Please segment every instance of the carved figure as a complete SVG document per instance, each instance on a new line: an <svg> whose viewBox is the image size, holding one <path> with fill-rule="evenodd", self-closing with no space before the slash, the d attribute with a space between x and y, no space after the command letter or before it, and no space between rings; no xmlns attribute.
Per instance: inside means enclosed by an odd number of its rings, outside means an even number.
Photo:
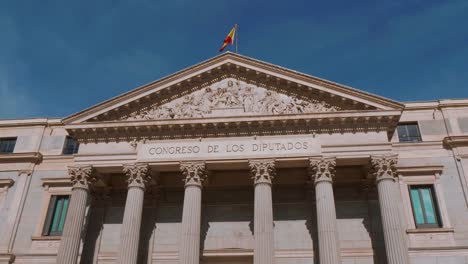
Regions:
<svg viewBox="0 0 468 264"><path fill-rule="evenodd" d="M201 118L213 115L213 109L221 109L239 107L243 107L245 113L254 114L294 114L318 112L328 112L337 111L338 108L330 105L325 102L307 101L294 97L289 97L285 95L256 86L250 86L243 82L229 80L228 82L222 82L174 100L163 105L155 106L133 113L128 116L121 118L125 120L142 120L165 119Z"/></svg>

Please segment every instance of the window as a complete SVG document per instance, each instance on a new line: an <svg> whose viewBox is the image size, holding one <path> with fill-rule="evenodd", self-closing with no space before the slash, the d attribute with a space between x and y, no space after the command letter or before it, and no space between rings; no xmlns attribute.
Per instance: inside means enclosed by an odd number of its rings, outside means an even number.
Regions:
<svg viewBox="0 0 468 264"><path fill-rule="evenodd" d="M432 185L414 185L409 187L411 201L415 223L417 228L436 228L441 227L441 223L436 201L434 194L434 190Z"/></svg>
<svg viewBox="0 0 468 264"><path fill-rule="evenodd" d="M63 150L63 154L76 154L78 151L79 147L79 143L73 138L67 136L65 142L65 144Z"/></svg>
<svg viewBox="0 0 468 264"><path fill-rule="evenodd" d="M406 124L399 124L397 128L398 137L400 142L418 142L422 141L420 132L417 123L408 123Z"/></svg>
<svg viewBox="0 0 468 264"><path fill-rule="evenodd" d="M15 146L16 142L16 138L0 138L0 153L13 153Z"/></svg>
<svg viewBox="0 0 468 264"><path fill-rule="evenodd" d="M67 212L69 203L69 195L53 195L51 197L47 213L46 219L43 230L43 236L58 236L62 235L62 233L65 222Z"/></svg>

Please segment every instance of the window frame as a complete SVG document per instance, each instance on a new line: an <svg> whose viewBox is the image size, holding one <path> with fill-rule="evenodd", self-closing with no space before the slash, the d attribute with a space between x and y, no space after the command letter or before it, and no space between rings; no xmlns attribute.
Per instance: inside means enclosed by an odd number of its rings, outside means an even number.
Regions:
<svg viewBox="0 0 468 264"><path fill-rule="evenodd" d="M413 122L406 122L398 123L396 130L398 139L399 142L404 143L410 143L421 142L423 141L422 134L421 134L419 122L415 121ZM418 140L404 140L400 137L399 128L404 126L409 126L407 125L415 125L417 129L418 134L417 137L410 137L408 133L408 137L406 138L415 138ZM409 132L409 130L405 127L406 131Z"/></svg>
<svg viewBox="0 0 468 264"><path fill-rule="evenodd" d="M406 220L406 227L408 232L412 232L416 230L431 232L436 232L442 230L449 230L453 228L451 223L446 204L444 192L444 189L441 183L441 179L444 166L435 164L433 165L400 166L397 167L397 169L399 188L400 193L403 203L404 216ZM432 185L434 192L434 198L437 203L440 220L441 228L416 228L413 212L412 204L408 187L414 185Z"/></svg>
<svg viewBox="0 0 468 264"><path fill-rule="evenodd" d="M63 224L65 223L69 207L70 197L71 199L70 195L51 195L50 199L49 200L49 204L46 215L45 221L43 226L42 235L43 236L62 236L63 229L60 231L52 231L52 226L54 222L56 212L58 204L60 198L67 198L67 208L65 212L63 212L63 204L61 209L61 211L58 217L59 222L63 217ZM65 216L63 216L63 213L65 213Z"/></svg>
<svg viewBox="0 0 468 264"><path fill-rule="evenodd" d="M31 237L34 242L45 241L57 240L61 240L62 236L43 236L44 225L46 224L46 219L48 210L50 203L51 197L54 195L66 195L70 196L70 202L71 200L71 183L69 177L50 178L46 177L41 179L43 188L43 196L42 198L40 215L35 228L34 232Z"/></svg>
<svg viewBox="0 0 468 264"><path fill-rule="evenodd" d="M16 147L17 139L19 138L15 137L1 137L0 140L0 154L3 154L14 153L15 147ZM11 151L2 151L2 143L4 142L8 142L9 140L14 141Z"/></svg>
<svg viewBox="0 0 468 264"><path fill-rule="evenodd" d="M62 155L73 155L78 153L80 145L78 141L72 137L70 136L66 136L64 144L62 151ZM72 139L75 143L75 144L72 151L70 152L66 152L67 149L68 151L68 142L71 141Z"/></svg>
<svg viewBox="0 0 468 264"><path fill-rule="evenodd" d="M413 219L416 229L431 228L441 228L443 225L441 214L439 209L438 200L436 196L435 190L435 186L432 184L408 184L408 189L410 200L410 206L412 210L413 215ZM421 190L423 188L429 188L431 192L431 200L433 208L435 214L436 224L427 223L427 218L426 211L422 197ZM423 224L418 224L417 222L415 208L413 199L411 193L411 189L417 189L421 204L421 208L423 212L423 216L425 223Z"/></svg>

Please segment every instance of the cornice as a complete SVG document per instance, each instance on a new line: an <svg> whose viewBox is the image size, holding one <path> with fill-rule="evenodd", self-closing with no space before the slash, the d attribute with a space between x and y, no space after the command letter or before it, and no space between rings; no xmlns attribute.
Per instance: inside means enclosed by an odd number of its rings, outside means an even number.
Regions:
<svg viewBox="0 0 468 264"><path fill-rule="evenodd" d="M441 147L443 146L443 142L441 141L422 141L418 142L393 142L391 143L393 148L399 149L400 148L424 148L437 147Z"/></svg>
<svg viewBox="0 0 468 264"><path fill-rule="evenodd" d="M26 152L22 153L1 153L0 156L0 163L27 163L27 162L36 164L42 161L42 154L39 152Z"/></svg>
<svg viewBox="0 0 468 264"><path fill-rule="evenodd" d="M64 126L70 135L76 138L81 142L96 141L126 141L146 139L167 139L229 136L279 135L317 133L336 133L376 131L386 131L391 132L395 129L402 111L352 111L350 112L337 112L289 115L234 117L221 117L166 120L122 121L102 122L93 122L77 124L71 124Z"/></svg>
<svg viewBox="0 0 468 264"><path fill-rule="evenodd" d="M410 175L414 174L423 175L430 175L441 174L443 170L444 166L442 165L435 165L429 166L423 165L425 166L397 166L397 173L400 175Z"/></svg>
<svg viewBox="0 0 468 264"><path fill-rule="evenodd" d="M61 177L59 178L42 178L41 180L44 187L56 186L69 187L72 185L70 178L71 177Z"/></svg>
<svg viewBox="0 0 468 264"><path fill-rule="evenodd" d="M7 187L9 187L13 185L14 181L15 180L9 179L0 179L0 188Z"/></svg>
<svg viewBox="0 0 468 264"><path fill-rule="evenodd" d="M445 137L443 141L445 145L451 148L466 146L468 146L468 135L462 135L460 136L453 136Z"/></svg>
<svg viewBox="0 0 468 264"><path fill-rule="evenodd" d="M23 127L40 126L61 125L62 125L61 119L38 118L35 118L31 119L10 119L0 120L0 127Z"/></svg>

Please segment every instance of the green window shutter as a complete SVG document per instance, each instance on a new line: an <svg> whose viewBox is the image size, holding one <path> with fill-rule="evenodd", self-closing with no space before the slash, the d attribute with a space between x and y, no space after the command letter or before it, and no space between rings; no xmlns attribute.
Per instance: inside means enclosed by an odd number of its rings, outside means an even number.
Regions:
<svg viewBox="0 0 468 264"><path fill-rule="evenodd" d="M50 202L45 223L43 231L43 236L58 236L62 234L63 229L68 209L69 203L69 196L52 196Z"/></svg>
<svg viewBox="0 0 468 264"><path fill-rule="evenodd" d="M46 217L42 234L44 236L48 236L50 232L51 222L52 222L53 214L55 207L56 200L57 196L52 196L50 200Z"/></svg>
<svg viewBox="0 0 468 264"><path fill-rule="evenodd" d="M64 225L68 209L69 201L69 197L64 197L64 203L61 216L60 219L58 230L60 232L64 231L63 230Z"/></svg>
<svg viewBox="0 0 468 264"><path fill-rule="evenodd" d="M410 186L410 191L411 203L413 211L416 227L421 228L440 227L441 225L436 202L435 201L434 191L432 186L421 186L418 185L414 186Z"/></svg>
<svg viewBox="0 0 468 264"><path fill-rule="evenodd" d="M56 233L58 230L58 225L63 204L63 199L59 198L57 201L55 208L54 214L53 216L52 225L50 233Z"/></svg>
<svg viewBox="0 0 468 264"><path fill-rule="evenodd" d="M415 220L417 225L426 223L425 222L424 219L423 209L422 208L421 202L419 197L419 193L418 189L411 189L411 196L413 209Z"/></svg>
<svg viewBox="0 0 468 264"><path fill-rule="evenodd" d="M435 212L434 204L432 200L432 194L431 189L427 188L421 188L421 190L420 190L424 206L424 209L426 217L426 223L431 224L437 224L437 222Z"/></svg>

